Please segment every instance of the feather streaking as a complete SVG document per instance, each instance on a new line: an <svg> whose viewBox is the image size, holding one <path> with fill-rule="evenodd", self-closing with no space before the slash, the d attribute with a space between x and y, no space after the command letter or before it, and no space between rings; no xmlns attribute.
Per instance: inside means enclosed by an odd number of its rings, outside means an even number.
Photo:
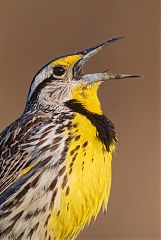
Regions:
<svg viewBox="0 0 161 240"><path fill-rule="evenodd" d="M115 42L121 38L115 38L98 46L53 60L42 68L34 78L31 84L24 113L0 134L0 239L21 240L70 240L75 239L84 226L97 216L102 206L106 208L109 197L111 185L111 166L112 154L115 149L116 133L114 126L110 120L103 115L97 93L98 88L101 82L100 78L101 74L93 74L83 75L82 68L86 61L104 46ZM103 79L130 77L130 75L116 75L109 73L103 73Z"/></svg>

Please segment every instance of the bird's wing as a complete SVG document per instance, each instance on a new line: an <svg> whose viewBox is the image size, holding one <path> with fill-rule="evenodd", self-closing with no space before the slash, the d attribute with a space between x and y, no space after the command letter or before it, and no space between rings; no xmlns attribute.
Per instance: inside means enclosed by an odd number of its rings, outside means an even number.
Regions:
<svg viewBox="0 0 161 240"><path fill-rule="evenodd" d="M31 170L39 161L43 160L43 155L47 150L51 143L49 139L50 138L49 134L52 135L52 146L54 150L53 144L55 144L55 148L56 150L56 145L58 141L59 136L54 134L55 128L55 124L52 118L36 114L35 116L30 115L26 115L16 121L3 131L0 136L0 194L6 190L9 186L13 185L16 180L17 183L17 178L22 175Z"/></svg>

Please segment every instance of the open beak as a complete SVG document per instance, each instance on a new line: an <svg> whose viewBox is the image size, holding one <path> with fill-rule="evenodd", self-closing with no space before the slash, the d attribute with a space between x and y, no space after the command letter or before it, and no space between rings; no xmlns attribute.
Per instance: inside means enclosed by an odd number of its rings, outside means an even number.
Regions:
<svg viewBox="0 0 161 240"><path fill-rule="evenodd" d="M82 55L82 57L76 64L74 68L74 72L76 79L84 79L87 83L91 83L95 82L108 80L113 79L121 79L126 78L139 77L139 75L127 74L116 74L110 73L106 71L102 73L96 73L83 75L82 69L86 62L93 56L101 50L106 46L108 46L126 37L117 37L112 39L105 41L107 42L102 43L91 48L89 48L83 51L77 52L78 55L78 53Z"/></svg>

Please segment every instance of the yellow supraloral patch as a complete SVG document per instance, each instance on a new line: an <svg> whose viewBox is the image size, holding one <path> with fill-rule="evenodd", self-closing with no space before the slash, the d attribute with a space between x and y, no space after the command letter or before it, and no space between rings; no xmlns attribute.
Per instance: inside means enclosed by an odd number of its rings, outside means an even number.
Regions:
<svg viewBox="0 0 161 240"><path fill-rule="evenodd" d="M51 65L53 67L57 65L61 65L67 67L73 66L77 61L79 61L80 58L81 60L82 54L77 54L75 55L74 55L63 57L57 60L52 62Z"/></svg>

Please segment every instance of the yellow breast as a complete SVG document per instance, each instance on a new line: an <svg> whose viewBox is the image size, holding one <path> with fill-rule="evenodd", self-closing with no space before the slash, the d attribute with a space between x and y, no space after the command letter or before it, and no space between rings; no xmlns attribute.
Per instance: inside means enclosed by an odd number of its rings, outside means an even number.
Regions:
<svg viewBox="0 0 161 240"><path fill-rule="evenodd" d="M109 196L111 185L111 161L112 153L114 149L114 145L110 145L110 150L108 153L103 143L98 139L96 129L86 117L78 113L76 113L73 123L73 128L66 134L74 136L70 144L66 159L66 166L67 184L61 192L59 209L53 209L48 227L49 231L54 228L54 240L74 239L75 237L85 225L89 223L93 217L95 218L100 210L102 205L106 208Z"/></svg>

